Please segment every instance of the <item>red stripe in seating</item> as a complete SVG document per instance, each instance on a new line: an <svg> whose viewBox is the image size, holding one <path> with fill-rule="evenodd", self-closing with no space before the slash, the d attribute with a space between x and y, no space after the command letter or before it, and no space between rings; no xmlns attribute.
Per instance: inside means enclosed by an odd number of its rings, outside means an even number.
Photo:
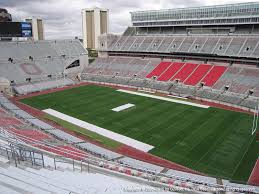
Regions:
<svg viewBox="0 0 259 194"><path fill-rule="evenodd" d="M226 71L227 67L223 66L214 66L211 70L202 81L203 82L204 82L206 86L213 86L217 81L223 74Z"/></svg>
<svg viewBox="0 0 259 194"><path fill-rule="evenodd" d="M181 81L182 82L191 74L198 65L196 64L190 63L186 63L184 67L181 70L181 71L176 74L171 80L174 81L172 80L177 80L177 79Z"/></svg>
<svg viewBox="0 0 259 194"><path fill-rule="evenodd" d="M175 73L176 73L183 67L184 63L178 62L174 62L157 80L160 81L166 81L170 80L171 77L175 75Z"/></svg>
<svg viewBox="0 0 259 194"><path fill-rule="evenodd" d="M200 82L200 81L206 74L211 68L212 67L211 65L201 64L193 73L184 83L187 85L191 85L195 86L196 84Z"/></svg>
<svg viewBox="0 0 259 194"><path fill-rule="evenodd" d="M154 76L160 76L171 64L171 62L161 62L153 71L146 76L146 78L152 78Z"/></svg>

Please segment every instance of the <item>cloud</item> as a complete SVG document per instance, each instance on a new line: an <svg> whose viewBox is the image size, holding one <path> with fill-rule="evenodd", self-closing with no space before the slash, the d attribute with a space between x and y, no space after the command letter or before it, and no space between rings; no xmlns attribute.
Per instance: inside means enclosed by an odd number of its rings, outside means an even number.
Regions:
<svg viewBox="0 0 259 194"><path fill-rule="evenodd" d="M46 38L50 39L71 38L75 36L82 36L81 23L81 9L85 8L94 7L108 8L110 11L110 31L113 33L122 33L130 24L130 11L144 10L165 9L183 7L210 5L229 3L236 3L242 1L238 0L164 0L72 0L4 0L0 0L0 7L6 8L12 15L13 19L19 21L31 16L39 17L44 20L45 28ZM251 0L243 0L242 2L249 2Z"/></svg>

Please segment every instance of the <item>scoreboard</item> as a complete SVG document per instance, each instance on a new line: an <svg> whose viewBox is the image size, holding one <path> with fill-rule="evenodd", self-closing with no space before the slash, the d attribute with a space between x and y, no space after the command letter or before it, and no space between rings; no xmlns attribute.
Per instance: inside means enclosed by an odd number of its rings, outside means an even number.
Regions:
<svg viewBox="0 0 259 194"><path fill-rule="evenodd" d="M32 37L32 24L27 22L0 22L0 37Z"/></svg>

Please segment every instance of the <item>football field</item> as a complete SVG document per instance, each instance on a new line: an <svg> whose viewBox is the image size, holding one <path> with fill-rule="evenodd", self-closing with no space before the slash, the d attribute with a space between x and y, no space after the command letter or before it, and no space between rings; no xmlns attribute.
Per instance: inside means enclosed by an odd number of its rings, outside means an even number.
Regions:
<svg viewBox="0 0 259 194"><path fill-rule="evenodd" d="M247 114L234 112L215 108L203 108L150 98L122 92L116 91L116 89L97 86L84 86L80 87L53 93L33 97L21 100L22 102L38 109L43 110L50 108L65 114L131 138L155 147L149 152L160 157L164 158L209 175L245 182L248 179L259 153L259 143L256 142L256 137L251 135L251 131L253 116ZM134 106L118 112L111 110L127 104L133 104Z"/></svg>

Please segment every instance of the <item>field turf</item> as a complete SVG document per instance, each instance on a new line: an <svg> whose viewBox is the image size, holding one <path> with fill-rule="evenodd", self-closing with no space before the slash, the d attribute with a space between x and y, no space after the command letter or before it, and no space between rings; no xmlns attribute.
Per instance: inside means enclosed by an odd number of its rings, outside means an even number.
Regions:
<svg viewBox="0 0 259 194"><path fill-rule="evenodd" d="M155 147L150 153L183 165L207 174L213 176L230 179L241 182L246 182L248 179L259 153L259 143L256 142L256 137L251 135L252 116L247 114L234 112L215 108L204 109L190 106L143 97L119 92L111 88L95 86L84 86L63 91L37 96L21 100L24 103L42 110L50 108L96 125L149 144ZM135 108L120 112L113 112L111 109L128 103L136 104Z"/></svg>

